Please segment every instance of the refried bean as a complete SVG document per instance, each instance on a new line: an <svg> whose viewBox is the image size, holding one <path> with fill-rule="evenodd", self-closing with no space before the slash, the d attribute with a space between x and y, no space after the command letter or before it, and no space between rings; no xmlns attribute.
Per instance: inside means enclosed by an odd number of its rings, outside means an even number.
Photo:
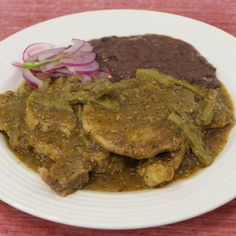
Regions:
<svg viewBox="0 0 236 236"><path fill-rule="evenodd" d="M191 45L181 40L162 35L146 34L146 35L123 37L112 36L110 37L104 37L100 39L90 40L91 44L94 46L94 50L97 54L97 60L102 70L111 74L112 78L112 81L118 81L122 79L127 79L135 77L135 71L139 68L150 68L157 69L160 73L168 74L180 80L185 80L190 83L198 84L205 87L212 88L216 88L220 87L220 83L215 74L216 70L212 65L208 63L206 59Z"/></svg>

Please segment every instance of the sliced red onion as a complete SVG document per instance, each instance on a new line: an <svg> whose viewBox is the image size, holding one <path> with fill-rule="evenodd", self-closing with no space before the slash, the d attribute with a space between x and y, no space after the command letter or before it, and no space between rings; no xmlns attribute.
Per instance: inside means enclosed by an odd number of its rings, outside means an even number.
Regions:
<svg viewBox="0 0 236 236"><path fill-rule="evenodd" d="M58 62L51 62L53 63L49 63L41 67L40 68L43 73L48 72L52 72L56 70L64 67L64 65L63 65Z"/></svg>
<svg viewBox="0 0 236 236"><path fill-rule="evenodd" d="M29 46L24 50L23 57L24 63L14 62L11 64L21 69L23 77L32 88L38 88L42 86L43 82L39 78L59 77L67 75L72 75L77 74L81 76L83 82L93 81L93 79L99 79L97 78L107 79L110 75L104 72L99 72L99 65L96 61L96 55L93 51L93 48L91 44L82 40L78 39L72 39L72 45L67 48L59 47L61 48L54 48L54 46L50 44L44 43L39 43L33 44Z"/></svg>
<svg viewBox="0 0 236 236"><path fill-rule="evenodd" d="M43 72L39 73L38 72L37 77L43 79L47 78L51 78L65 76L65 74L63 73L56 72L52 72L48 73L50 72L42 73Z"/></svg>
<svg viewBox="0 0 236 236"><path fill-rule="evenodd" d="M63 59L59 62L63 65L68 66L72 66L72 67L76 66L81 66L86 65L93 62L95 60L96 56L97 55L93 52L77 52L76 55L71 58Z"/></svg>
<svg viewBox="0 0 236 236"><path fill-rule="evenodd" d="M22 69L22 73L23 77L31 87L36 89L41 87L43 84L43 82L32 74L30 71L31 70L26 69Z"/></svg>
<svg viewBox="0 0 236 236"><path fill-rule="evenodd" d="M61 48L57 48L46 50L41 52L34 56L37 56L37 60L39 61L46 60L59 56L61 54L63 54L64 49L62 46Z"/></svg>
<svg viewBox="0 0 236 236"><path fill-rule="evenodd" d="M61 68L56 70L58 71L56 72L61 73L67 75L72 75L73 73L67 68Z"/></svg>
<svg viewBox="0 0 236 236"><path fill-rule="evenodd" d="M67 56L70 55L72 55L80 50L86 43L85 41L78 39L72 39L72 41L73 45L65 49L64 48L63 54Z"/></svg>
<svg viewBox="0 0 236 236"><path fill-rule="evenodd" d="M30 69L30 70L33 74L37 73L35 74L40 73L41 73L43 72L39 69Z"/></svg>
<svg viewBox="0 0 236 236"><path fill-rule="evenodd" d="M45 50L48 50L54 48L54 46L50 44L46 43L35 43L30 45L24 50L23 55L23 61L25 61L29 58L36 54Z"/></svg>
<svg viewBox="0 0 236 236"><path fill-rule="evenodd" d="M97 72L98 72L99 66L99 64L95 61L91 63L83 66L73 67L69 67L69 71L70 70L75 74L91 74Z"/></svg>
<svg viewBox="0 0 236 236"><path fill-rule="evenodd" d="M23 63L15 61L14 60L11 64L16 67L23 68Z"/></svg>
<svg viewBox="0 0 236 236"><path fill-rule="evenodd" d="M92 45L90 43L86 42L84 46L80 49L80 51L87 52L91 52L93 49Z"/></svg>
<svg viewBox="0 0 236 236"><path fill-rule="evenodd" d="M51 59L58 56L63 53L64 48L60 47L62 48L55 48L39 52L39 53L33 55L28 58L27 59L26 61L34 62L35 61L42 61L46 60Z"/></svg>
<svg viewBox="0 0 236 236"><path fill-rule="evenodd" d="M40 73L36 73L36 76L41 79L50 78L51 74L52 73L46 73L38 72Z"/></svg>

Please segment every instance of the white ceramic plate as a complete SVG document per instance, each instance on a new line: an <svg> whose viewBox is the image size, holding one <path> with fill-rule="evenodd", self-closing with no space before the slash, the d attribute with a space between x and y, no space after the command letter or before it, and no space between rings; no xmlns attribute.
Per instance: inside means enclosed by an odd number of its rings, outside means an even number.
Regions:
<svg viewBox="0 0 236 236"><path fill-rule="evenodd" d="M214 163L199 174L189 179L172 184L164 188L150 191L123 193L104 193L84 191L79 191L65 198L58 197L49 187L40 180L39 176L26 168L19 162L9 150L2 136L0 136L0 199L9 204L23 211L42 218L57 222L84 227L110 229L130 229L164 225L188 219L212 210L228 202L236 196L236 144L236 129L234 128L230 136L229 141L224 150ZM229 90L236 104L236 41L234 37L214 27L198 21L176 15L157 12L129 10L109 10L107 11L98 11L69 15L51 20L38 24L19 32L4 40L0 44L0 92L15 88L20 75L11 65L12 60L20 58L22 50L32 42L47 42L62 46L69 44L71 38L90 39L113 35L131 35L149 33L163 34L182 39L194 45L217 69L217 75L224 83Z"/></svg>

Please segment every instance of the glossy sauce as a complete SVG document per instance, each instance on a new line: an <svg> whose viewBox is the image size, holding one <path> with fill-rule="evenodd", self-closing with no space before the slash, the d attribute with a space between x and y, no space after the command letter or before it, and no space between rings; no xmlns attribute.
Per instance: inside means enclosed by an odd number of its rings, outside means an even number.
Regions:
<svg viewBox="0 0 236 236"><path fill-rule="evenodd" d="M124 171L119 173L111 174L95 174L91 173L91 177L89 182L84 189L94 191L119 192L140 190L149 189L149 187L145 185L143 179L139 176L135 170L135 164L131 165L128 165ZM215 156L219 155L226 143L228 138L229 132L233 126L227 126L221 129L208 130L204 136L204 140L207 146L214 155ZM53 164L53 161L47 157L43 155L36 154L33 152L21 153L15 152L17 158L32 170L37 172L38 168L42 166L48 168ZM200 164L196 157L192 154L186 155L184 160L180 167L177 171L174 178L170 183L181 179L188 178L202 169ZM233 110L233 105L228 93L226 89L222 85L221 92L224 96L226 102L229 107ZM163 184L158 187L164 187L167 184Z"/></svg>

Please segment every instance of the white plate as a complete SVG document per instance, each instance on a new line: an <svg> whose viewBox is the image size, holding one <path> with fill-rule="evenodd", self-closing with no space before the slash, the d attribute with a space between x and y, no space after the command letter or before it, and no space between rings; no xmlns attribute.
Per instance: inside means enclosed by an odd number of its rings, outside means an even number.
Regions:
<svg viewBox="0 0 236 236"><path fill-rule="evenodd" d="M23 211L42 218L57 222L84 227L110 229L130 229L164 225L188 219L212 210L228 202L236 196L236 144L236 128L231 133L229 141L224 150L214 163L199 174L189 179L172 184L164 188L150 191L123 193L104 193L84 191L79 191L65 198L58 197L49 187L40 180L39 176L26 168L19 162L9 150L2 136L0 136L0 199L9 204ZM171 14L147 11L125 10L109 10L107 11L98 11L69 15L51 20L38 24L19 32L4 40L0 44L0 76L1 80L0 87L0 92L15 88L20 76L10 64L15 59L19 59L22 51L27 45L33 42L47 42L59 45L68 45L71 38L89 39L112 35L129 35L149 33L165 34L185 40L195 46L217 69L217 76L222 80L229 90L236 104L236 41L234 37L212 26L187 18Z"/></svg>

